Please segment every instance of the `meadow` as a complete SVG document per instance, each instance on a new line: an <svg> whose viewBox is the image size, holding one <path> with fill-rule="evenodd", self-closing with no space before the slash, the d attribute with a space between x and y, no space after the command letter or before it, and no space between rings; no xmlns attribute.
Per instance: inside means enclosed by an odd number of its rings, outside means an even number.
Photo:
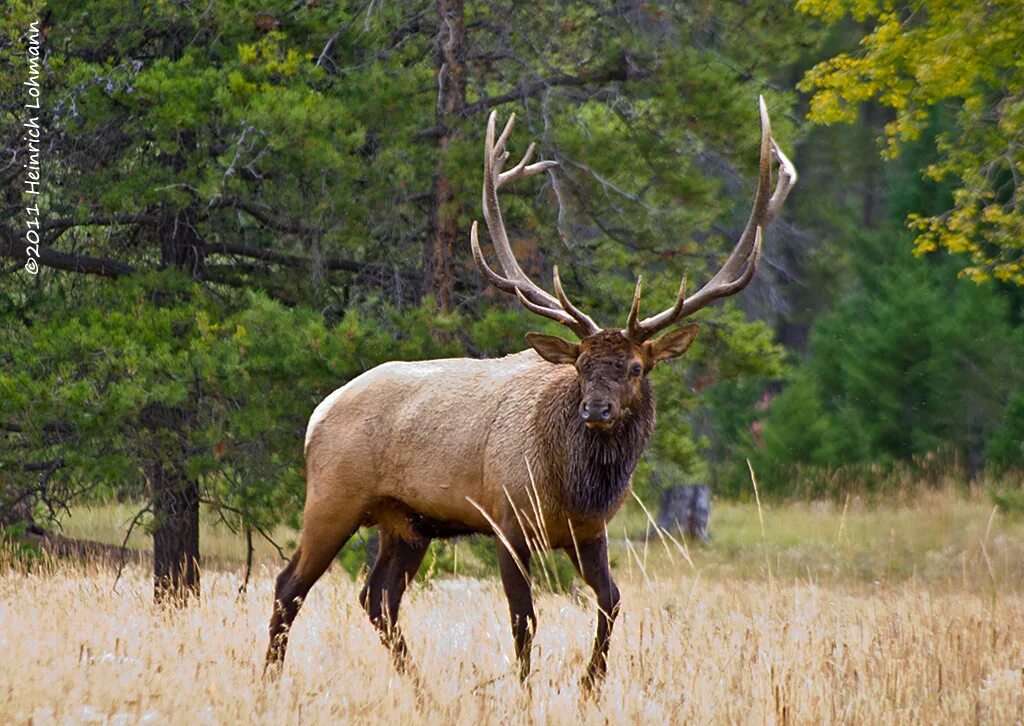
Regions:
<svg viewBox="0 0 1024 726"><path fill-rule="evenodd" d="M576 584L559 593L537 588L539 627L534 649L534 672L524 689L514 676L506 605L497 578L434 574L411 589L400 618L415 662L409 674L397 675L356 600L361 581L335 566L315 588L296 623L284 674L271 683L261 677L273 582L280 564L272 547L259 545L252 581L241 591L244 544L211 521L204 523L204 549L215 556L203 574L202 602L183 609L154 606L146 567L129 563L118 579L112 564L4 560L0 578L0 718L2 723L366 723L711 723L1022 723L1024 710L1024 522L995 511L984 493L950 488L892 500L764 505L715 502L709 544L688 543L653 532L641 508L633 503L609 527L624 606L613 639L608 678L599 697L586 699L578 686L592 640L595 610L588 591ZM64 522L64 534L120 542L131 510L115 504L76 512Z"/></svg>

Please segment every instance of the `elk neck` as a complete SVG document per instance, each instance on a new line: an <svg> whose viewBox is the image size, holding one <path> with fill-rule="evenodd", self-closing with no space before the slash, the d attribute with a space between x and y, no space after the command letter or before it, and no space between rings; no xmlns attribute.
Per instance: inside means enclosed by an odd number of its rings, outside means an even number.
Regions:
<svg viewBox="0 0 1024 726"><path fill-rule="evenodd" d="M567 515L583 518L605 518L615 512L627 493L632 474L653 432L655 417L654 397L649 382L645 379L636 400L624 411L614 427L606 431L594 431L587 428L577 412L582 397L576 376L556 376L543 392L535 412L534 431L539 433L538 444L542 451L541 461L548 462L547 480L558 490L561 505Z"/></svg>

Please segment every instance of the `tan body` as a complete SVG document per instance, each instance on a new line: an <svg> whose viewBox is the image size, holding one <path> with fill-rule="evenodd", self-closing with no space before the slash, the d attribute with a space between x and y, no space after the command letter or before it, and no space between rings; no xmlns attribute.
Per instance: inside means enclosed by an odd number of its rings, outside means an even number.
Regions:
<svg viewBox="0 0 1024 726"><path fill-rule="evenodd" d="M575 369L569 365L551 365L531 349L499 359L447 359L416 362L390 362L370 370L328 396L312 414L306 436L307 496L301 549L304 557L320 557L319 548L332 549L335 530L376 525L408 542L421 537L417 530L419 516L440 528L450 524L453 535L470 531L494 535L495 524L511 538L524 523L529 534L536 523L535 509L542 511L548 544L556 548L572 546L572 537L590 539L602 530L605 518L570 517L556 489L544 480L549 474L538 432L530 424L539 401L551 387L577 387Z"/></svg>
<svg viewBox="0 0 1024 726"><path fill-rule="evenodd" d="M618 591L609 578L604 527L626 496L633 468L653 429L653 400L647 379L635 375L630 385L631 399L614 424L592 431L579 415L585 386L575 365L547 361L532 349L496 360L453 359L384 363L336 390L317 407L308 424L305 443L307 493L299 548L277 581L267 664L279 663L284 656L289 628L305 595L360 526L380 526L380 552L359 598L401 668L406 664L406 646L397 628L397 616L403 593L415 575L431 539L473 533L496 535L499 570L509 601L517 659L524 679L529 672L530 644L535 621L529 578L531 555L539 549L563 549L588 584L597 590L601 615L589 677L596 680L603 672L612 615L617 609ZM623 356L637 348L618 330L596 335L586 347Z"/></svg>

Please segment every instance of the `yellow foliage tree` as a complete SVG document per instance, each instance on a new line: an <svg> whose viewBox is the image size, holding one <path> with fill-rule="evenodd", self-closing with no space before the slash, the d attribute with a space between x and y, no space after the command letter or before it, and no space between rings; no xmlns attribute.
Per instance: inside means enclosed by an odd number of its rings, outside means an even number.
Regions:
<svg viewBox="0 0 1024 726"><path fill-rule="evenodd" d="M937 138L938 160L921 171L928 178L954 181L953 207L939 216L910 215L908 223L917 233L915 248L918 255L941 249L970 255L970 262L961 273L979 282L992 278L1024 285L1024 56L1024 3L1019 0L798 0L798 9L833 25L849 15L869 29L856 52L839 54L818 64L808 72L798 87L813 94L808 118L822 124L854 121L861 103L873 99L893 110L895 118L885 126L885 156L896 157L903 145L920 137L934 108L941 105L953 110L956 129Z"/></svg>

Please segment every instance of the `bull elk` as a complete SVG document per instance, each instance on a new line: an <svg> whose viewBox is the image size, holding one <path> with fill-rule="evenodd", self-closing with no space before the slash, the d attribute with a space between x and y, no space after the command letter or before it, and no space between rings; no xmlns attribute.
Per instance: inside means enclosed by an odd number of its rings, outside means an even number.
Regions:
<svg viewBox="0 0 1024 726"><path fill-rule="evenodd" d="M653 432L656 411L648 375L657 363L682 355L696 338L697 324L673 327L712 301L741 291L753 277L761 254L762 229L776 216L796 179L796 170L772 139L767 111L760 99L761 139L758 183L750 219L728 259L707 284L688 297L684 278L672 307L640 320L641 283L638 279L625 328L603 329L568 299L555 267L552 296L528 278L513 255L499 206L498 191L507 184L557 166L552 160L531 164L533 144L515 167L502 172L514 115L495 140L495 114L488 119L484 152L483 213L501 271L490 268L481 250L475 221L470 240L475 263L489 282L534 313L566 325L580 342L534 333L526 335L530 349L498 359L456 359L386 363L364 373L328 396L313 412L305 436L307 492L300 546L277 580L267 663L274 666L284 659L289 630L307 593L359 526L379 526L380 550L359 599L400 668L406 659L406 644L396 624L402 596L417 571L432 539L476 533L496 536L501 580L508 601L520 679L528 676L535 619L529 575L532 551L562 548L597 597L597 633L583 685L592 687L606 672L609 638L621 599L608 565L606 526L629 492L633 470ZM771 192L771 155L779 161L778 182Z"/></svg>

